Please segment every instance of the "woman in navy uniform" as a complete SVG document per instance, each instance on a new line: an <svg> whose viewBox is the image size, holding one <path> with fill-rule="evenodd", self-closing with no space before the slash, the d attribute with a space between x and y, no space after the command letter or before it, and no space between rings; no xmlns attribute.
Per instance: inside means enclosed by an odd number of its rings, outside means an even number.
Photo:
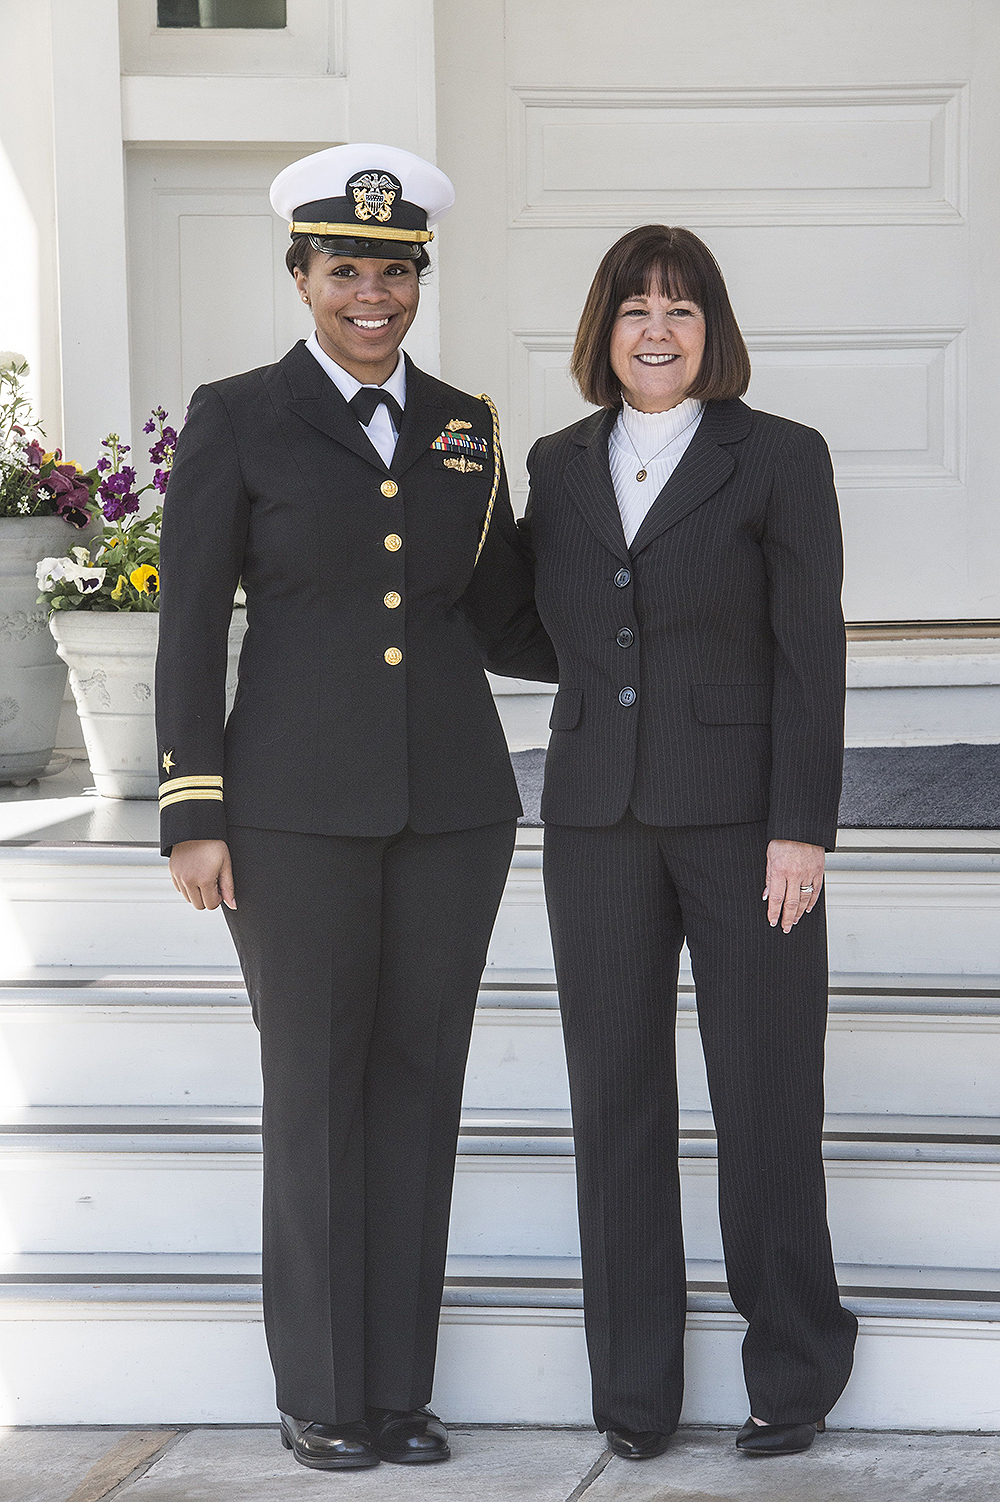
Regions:
<svg viewBox="0 0 1000 1502"><path fill-rule="evenodd" d="M303 1465L324 1469L447 1459L448 1433L426 1406L431 1393L462 1085L478 986L512 851L519 800L502 730L483 670L554 680L556 660L533 607L531 564L512 517L492 404L428 377L398 350L416 312L431 226L454 201L448 178L410 153L379 146L342 146L293 163L272 184L272 204L292 225L288 264L317 329L274 365L201 387L194 395L166 494L161 557L162 591L157 687L162 842L176 887L199 909L224 905L261 1035L264 1088L263 1305L284 1443ZM235 589L243 581L248 620L235 707L225 724L227 634Z"/></svg>

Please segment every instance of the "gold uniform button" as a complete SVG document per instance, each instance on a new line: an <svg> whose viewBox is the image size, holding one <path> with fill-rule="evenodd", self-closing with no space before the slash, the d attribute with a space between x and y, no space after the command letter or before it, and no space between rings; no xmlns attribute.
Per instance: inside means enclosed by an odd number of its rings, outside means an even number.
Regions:
<svg viewBox="0 0 1000 1502"><path fill-rule="evenodd" d="M391 666L395 666L401 663L403 654L400 649L393 647L386 650L384 654L384 659L387 664Z"/></svg>
<svg viewBox="0 0 1000 1502"><path fill-rule="evenodd" d="M389 498L395 497L398 492L398 485L392 480L387 480L381 483L381 492L384 497Z"/></svg>
<svg viewBox="0 0 1000 1502"><path fill-rule="evenodd" d="M398 535L393 533L385 537L384 542L384 546L388 551L393 552L398 551L402 545L402 540Z"/></svg>
<svg viewBox="0 0 1000 1502"><path fill-rule="evenodd" d="M390 591L384 597L384 604L389 609L396 609L401 603L401 598L400 594L394 591Z"/></svg>

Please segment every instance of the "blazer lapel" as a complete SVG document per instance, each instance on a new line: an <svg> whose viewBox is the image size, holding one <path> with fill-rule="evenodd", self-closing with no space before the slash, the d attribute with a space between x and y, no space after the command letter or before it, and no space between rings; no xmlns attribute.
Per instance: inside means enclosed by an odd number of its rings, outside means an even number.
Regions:
<svg viewBox="0 0 1000 1502"><path fill-rule="evenodd" d="M740 401L708 402L692 441L644 519L632 542L630 552L634 556L720 489L733 472L737 460L727 445L744 438L749 430L751 418L750 410Z"/></svg>
<svg viewBox="0 0 1000 1502"><path fill-rule="evenodd" d="M386 466L339 390L306 348L301 340L280 362L293 395L285 404L287 408L314 428L386 474Z"/></svg>
<svg viewBox="0 0 1000 1502"><path fill-rule="evenodd" d="M618 414L616 408L595 414L580 425L574 440L582 446L568 464L564 473L564 483L588 524L606 548L617 557L625 561L629 555L610 471L608 456L608 438Z"/></svg>
<svg viewBox="0 0 1000 1502"><path fill-rule="evenodd" d="M408 356L404 356L406 363L406 399L403 414L403 421L390 467L392 475L400 475L428 451L433 441L439 435L446 420L443 400L437 389L437 383L414 365Z"/></svg>

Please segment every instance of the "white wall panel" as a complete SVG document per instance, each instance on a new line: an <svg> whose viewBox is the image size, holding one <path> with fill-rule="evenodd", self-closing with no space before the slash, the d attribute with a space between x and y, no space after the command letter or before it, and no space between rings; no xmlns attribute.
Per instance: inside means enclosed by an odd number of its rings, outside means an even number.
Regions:
<svg viewBox="0 0 1000 1502"><path fill-rule="evenodd" d="M608 89L572 90L512 89L510 114L513 216L517 224L561 223L627 225L647 218L666 193L671 196L673 222L748 224L950 223L962 218L964 193L965 111L961 85L930 88L660 91Z"/></svg>

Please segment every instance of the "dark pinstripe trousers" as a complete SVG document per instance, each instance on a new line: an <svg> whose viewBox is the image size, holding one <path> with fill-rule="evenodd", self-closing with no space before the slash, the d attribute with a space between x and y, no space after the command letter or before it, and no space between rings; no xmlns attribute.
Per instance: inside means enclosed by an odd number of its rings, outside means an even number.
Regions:
<svg viewBox="0 0 1000 1502"><path fill-rule="evenodd" d="M260 1031L264 1090L263 1294L265 1326L280 1410L306 1421L345 1423L363 1418L366 1406L407 1410L425 1405L431 1396L464 1073L479 984L515 841L513 820L489 826L428 835L407 828L393 837L344 837L229 827L238 908L226 912Z"/></svg>
<svg viewBox="0 0 1000 1502"><path fill-rule="evenodd" d="M718 1140L720 1217L730 1294L749 1326L742 1355L752 1414L768 1423L809 1422L825 1416L847 1384L858 1322L840 1303L831 1253L822 1152L824 1046L828 985L823 901L787 935L769 927L762 897L767 842L764 824L671 828L643 826L631 813L611 828L546 827L544 867L571 1085L582 1243L585 1317L597 1427L673 1433L681 1410L686 1287L679 1193L675 1021L679 951L687 937L697 990L699 1021Z"/></svg>

